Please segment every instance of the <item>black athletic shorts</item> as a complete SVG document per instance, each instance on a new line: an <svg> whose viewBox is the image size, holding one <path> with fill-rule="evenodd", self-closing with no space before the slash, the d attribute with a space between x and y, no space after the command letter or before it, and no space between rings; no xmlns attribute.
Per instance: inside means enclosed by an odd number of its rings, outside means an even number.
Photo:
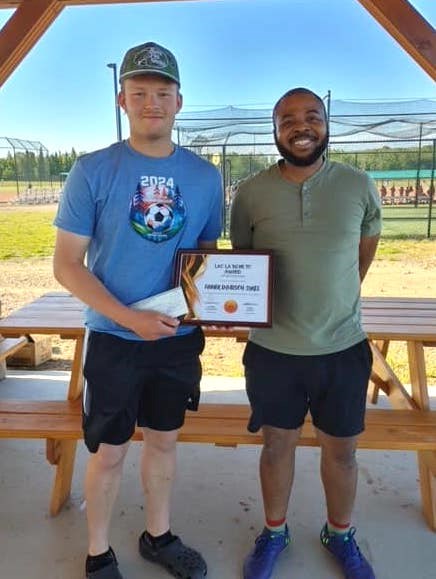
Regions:
<svg viewBox="0 0 436 579"><path fill-rule="evenodd" d="M256 432L264 425L287 429L296 429L303 425L306 414L310 411L314 425L323 432L336 437L352 437L363 431L367 389L372 365L372 353L367 339L345 350L331 354L311 356L290 355L270 350L248 341L243 358L245 369L247 394L251 404L252 412L248 427L249 431Z"/></svg>
<svg viewBox="0 0 436 579"><path fill-rule="evenodd" d="M183 424L186 409L197 410L200 396L201 365L199 357L204 347L204 336L201 328L196 328L192 333L153 341L126 340L107 333L91 332L88 339L84 376L86 380L83 408L83 426L85 443L91 452L97 452L100 443L119 445L129 440L133 434L136 424L160 431L170 431L180 428Z"/></svg>

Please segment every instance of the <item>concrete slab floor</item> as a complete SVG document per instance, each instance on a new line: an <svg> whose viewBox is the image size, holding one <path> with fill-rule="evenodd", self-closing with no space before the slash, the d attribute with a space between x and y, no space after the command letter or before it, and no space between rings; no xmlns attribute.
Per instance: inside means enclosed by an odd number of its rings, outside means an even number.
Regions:
<svg viewBox="0 0 436 579"><path fill-rule="evenodd" d="M87 454L83 443L79 443L71 500L58 517L52 518L46 514L54 469L45 461L45 441L0 440L0 579L83 579L86 548L86 530L82 485ZM181 535L184 541L200 550L209 564L208 579L239 579L242 562L264 521L257 474L259 447L251 446L230 449L198 444L180 444L178 458L178 474L173 503L173 531ZM377 579L436 579L436 535L429 530L422 519L415 453L408 452L359 451L360 476L354 519L361 549L375 566ZM296 478L288 515L293 537L291 547L280 557L273 579L336 579L342 576L319 542L319 531L324 521L324 501L319 476L319 449L300 448L298 452ZM144 526L144 508L138 469L141 445L133 443L127 458L120 492L112 522L111 543L118 555L121 570L125 579L162 579L170 577L166 572L140 558L137 549L137 539ZM66 372L24 372L8 371L7 379L0 383L1 397L64 397L68 376ZM204 379L205 400L244 401L243 382L237 379L224 381L220 378Z"/></svg>

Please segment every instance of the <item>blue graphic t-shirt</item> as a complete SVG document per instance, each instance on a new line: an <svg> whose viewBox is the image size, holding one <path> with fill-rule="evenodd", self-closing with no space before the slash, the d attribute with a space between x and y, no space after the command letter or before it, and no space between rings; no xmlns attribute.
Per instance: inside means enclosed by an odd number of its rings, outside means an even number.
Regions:
<svg viewBox="0 0 436 579"><path fill-rule="evenodd" d="M172 288L175 256L177 249L197 248L199 241L213 241L221 235L222 203L222 191L221 176L214 166L184 148L177 147L169 157L163 158L146 157L132 149L127 142L120 142L102 150L81 156L76 162L67 179L55 223L61 229L91 238L87 256L87 266L114 296L126 305ZM92 330L107 332L129 339L139 339L138 336L88 307L85 324ZM189 326L181 326L178 333L193 331Z"/></svg>

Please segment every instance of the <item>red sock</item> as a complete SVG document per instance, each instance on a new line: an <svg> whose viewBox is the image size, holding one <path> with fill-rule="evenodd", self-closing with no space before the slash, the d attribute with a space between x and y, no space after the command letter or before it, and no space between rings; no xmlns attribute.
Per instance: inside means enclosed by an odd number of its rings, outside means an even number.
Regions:
<svg viewBox="0 0 436 579"><path fill-rule="evenodd" d="M330 519L328 519L327 524L328 529L329 533L341 534L345 534L349 531L351 524L349 523L346 524L342 523L337 523L337 522Z"/></svg>
<svg viewBox="0 0 436 579"><path fill-rule="evenodd" d="M283 519L276 520L272 520L267 518L265 526L270 530L273 532L277 532L280 533L285 531L286 525L286 517L281 518Z"/></svg>

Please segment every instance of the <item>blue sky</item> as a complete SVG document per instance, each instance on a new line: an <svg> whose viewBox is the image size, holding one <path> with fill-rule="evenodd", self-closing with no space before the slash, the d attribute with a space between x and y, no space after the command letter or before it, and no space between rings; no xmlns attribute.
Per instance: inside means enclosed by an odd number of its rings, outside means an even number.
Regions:
<svg viewBox="0 0 436 579"><path fill-rule="evenodd" d="M279 96L292 86L306 86L322 95L331 90L333 99L381 99L436 98L434 82L366 11L357 0L209 0L205 2L178 2L70 7L65 9L0 90L0 137L4 136L41 141L50 151L67 150L88 151L105 146L116 140L112 70L105 67L108 62L117 62L118 68L126 49L152 39L168 47L178 57L186 112L229 105L271 107ZM436 0L411 0L413 4L433 26L436 21ZM6 22L12 10L0 10L0 27ZM127 122L123 117L123 136L127 136Z"/></svg>

